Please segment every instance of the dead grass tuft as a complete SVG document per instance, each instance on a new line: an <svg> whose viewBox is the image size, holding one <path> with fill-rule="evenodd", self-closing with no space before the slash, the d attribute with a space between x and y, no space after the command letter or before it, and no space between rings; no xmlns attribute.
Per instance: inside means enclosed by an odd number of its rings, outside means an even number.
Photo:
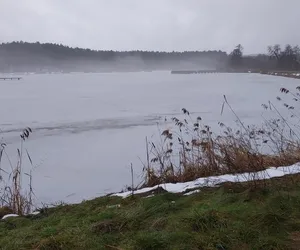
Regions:
<svg viewBox="0 0 300 250"><path fill-rule="evenodd" d="M91 227L92 232L97 233L103 234L110 233L114 233L119 232L125 227L126 223L122 223L118 221L112 219L108 219L100 222L98 222L92 225L92 229Z"/></svg>
<svg viewBox="0 0 300 250"><path fill-rule="evenodd" d="M226 107L233 113L237 121L237 125L234 129L220 122L218 124L222 132L214 133L211 127L204 123L201 117L198 117L194 120L187 109L182 109L183 113L183 118L174 117L171 119L174 129L165 129L161 134L160 141L155 143L146 141L147 145L147 164L145 164L145 181L144 186L152 186L163 183L173 183L191 181L201 177L205 177L217 175L245 173L262 171L271 166L275 167L291 165L300 162L300 126L297 124L300 118L297 114L294 105L284 103L282 107L287 110L290 117L289 121L283 117L278 108L271 102L261 105L270 114L275 118L269 119L265 119L263 115L264 122L261 127L256 127L246 126L235 112L225 95L221 113L223 113ZM282 95L292 95L291 100L296 103L300 94L300 86L295 94L285 89L280 91ZM277 101L282 102L282 98L277 97Z"/></svg>
<svg viewBox="0 0 300 250"><path fill-rule="evenodd" d="M300 127L298 124L300 117L297 116L294 105L284 103L283 107L286 108L290 114L290 121L283 117L279 110L273 103L264 104L261 106L275 117L271 119L264 119L264 123L260 128L256 127L246 126L237 115L225 96L221 114L226 107L235 115L238 124L234 130L223 123L219 122L221 133L214 133L210 127L203 122L201 117L197 117L194 121L186 108L182 109L183 113L183 118L172 117L171 121L175 128L173 129L167 129L162 132L160 141L157 143L146 141L147 147L147 163L144 168L146 176L144 186L152 186L163 183L173 183L191 181L201 177L205 177L217 175L245 173L262 171L271 166L275 167L291 165L300 162ZM294 97L300 96L300 86L295 94L285 89L279 91L284 95L292 95L294 103L299 99ZM277 99L280 103L283 99L278 97Z"/></svg>
<svg viewBox="0 0 300 250"><path fill-rule="evenodd" d="M13 164L9 156L6 151L7 144L1 142L0 149L0 208L8 208L11 213L22 215L27 214L31 212L33 208L33 196L34 196L32 184L32 170L29 172L24 172L23 165L24 156L25 154L30 163L33 169L33 164L30 155L26 149L24 149L24 143L29 137L32 132L31 128L25 128L20 135L20 146L17 150L17 162L15 166ZM25 184L21 181L25 178L29 178L29 190L25 189ZM9 166L3 167L1 165L3 157L6 157Z"/></svg>

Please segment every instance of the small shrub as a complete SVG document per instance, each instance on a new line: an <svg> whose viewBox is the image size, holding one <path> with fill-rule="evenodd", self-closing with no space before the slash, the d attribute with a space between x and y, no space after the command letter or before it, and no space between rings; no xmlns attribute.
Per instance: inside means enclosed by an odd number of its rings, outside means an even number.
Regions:
<svg viewBox="0 0 300 250"><path fill-rule="evenodd" d="M32 249L47 250L67 250L76 249L76 247L74 245L74 244L71 239L68 239L61 236L54 236L56 237L51 236L51 237L44 239L43 239Z"/></svg>
<svg viewBox="0 0 300 250"><path fill-rule="evenodd" d="M245 223L244 222L241 226L236 229L238 233L238 239L243 242L249 244L254 242L258 239L260 235L259 235L260 233L258 229L250 226L249 225L245 225Z"/></svg>
<svg viewBox="0 0 300 250"><path fill-rule="evenodd" d="M285 225L286 227L285 223L287 220L287 218L281 214L279 213L271 212L267 211L265 212L260 214L254 217L253 220L261 229L265 231L269 234L276 234L284 231Z"/></svg>
<svg viewBox="0 0 300 250"><path fill-rule="evenodd" d="M41 234L43 237L48 237L53 236L57 234L57 229L54 227L49 227L51 226L47 227L46 227L42 229Z"/></svg>
<svg viewBox="0 0 300 250"><path fill-rule="evenodd" d="M146 250L169 249L168 246L168 242L164 236L164 234L157 232L144 232L146 233L141 233L137 234L135 238L134 249L137 250Z"/></svg>
<svg viewBox="0 0 300 250"><path fill-rule="evenodd" d="M273 211L280 214L284 216L290 216L295 212L297 213L300 206L300 200L298 196L294 196L287 193L283 193L270 198L270 199L267 204L267 208L269 211Z"/></svg>
<svg viewBox="0 0 300 250"><path fill-rule="evenodd" d="M189 219L189 221L193 231L200 232L206 232L210 230L211 229L220 229L225 228L227 227L227 223L224 215L215 210L211 210L203 212L202 212L195 210L192 214L192 215Z"/></svg>
<svg viewBox="0 0 300 250"><path fill-rule="evenodd" d="M12 214L13 212L13 210L7 206L2 206L4 207L0 207L0 219L4 216L8 214Z"/></svg>
<svg viewBox="0 0 300 250"><path fill-rule="evenodd" d="M120 232L121 230L125 228L126 224L116 220L110 219L106 219L108 220L101 221L93 224L91 228L92 232L97 233L103 234Z"/></svg>
<svg viewBox="0 0 300 250"><path fill-rule="evenodd" d="M159 231L163 230L167 224L168 220L168 219L164 217L160 217L160 218L155 219L152 223L150 227L150 229L154 230Z"/></svg>
<svg viewBox="0 0 300 250"><path fill-rule="evenodd" d="M259 238L253 248L254 249L274 250L285 250L287 249L286 242L280 240L274 237L266 237L262 238L263 237Z"/></svg>

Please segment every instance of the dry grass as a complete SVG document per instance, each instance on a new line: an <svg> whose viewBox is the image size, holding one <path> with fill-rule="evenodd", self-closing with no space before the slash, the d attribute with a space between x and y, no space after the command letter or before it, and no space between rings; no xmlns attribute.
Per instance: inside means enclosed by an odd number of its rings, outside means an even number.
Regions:
<svg viewBox="0 0 300 250"><path fill-rule="evenodd" d="M7 144L3 143L1 144L0 151L0 163L1 165L3 157L7 157L7 163L8 161L10 166L5 168L0 165L0 205L0 209L6 213L1 216L9 213L13 213L21 215L27 214L31 212L33 207L33 199L32 176L32 172L26 173L23 169L23 165L24 153L32 165L31 158L27 150L24 150L23 144L29 137L32 132L31 128L27 128L22 131L20 138L20 148L17 149L17 156L18 156L16 165L14 166L9 156L6 151ZM29 191L23 186L25 186L22 181L25 177L29 179Z"/></svg>
<svg viewBox="0 0 300 250"><path fill-rule="evenodd" d="M161 139L159 143L147 142L147 163L144 168L146 176L144 186L151 186L166 182L174 183L194 180L197 178L225 174L232 174L261 171L271 166L282 166L291 165L300 161L299 128L298 124L300 117L295 111L295 107L284 102L282 106L288 110L288 119L283 117L278 108L271 102L262 105L262 107L272 113L274 118L270 119L264 119L264 123L260 128L256 127L246 126L237 115L224 95L224 100L221 115L226 107L235 115L237 124L235 129L231 128L220 122L221 133L214 133L209 126L204 123L200 116L194 120L187 109L182 109L184 117L180 119L176 117L171 118L175 129L166 129L161 134ZM300 87L297 87L297 93L293 93L284 88L280 90L282 94L290 100L296 103L300 94ZM277 97L278 103L282 102L282 97Z"/></svg>

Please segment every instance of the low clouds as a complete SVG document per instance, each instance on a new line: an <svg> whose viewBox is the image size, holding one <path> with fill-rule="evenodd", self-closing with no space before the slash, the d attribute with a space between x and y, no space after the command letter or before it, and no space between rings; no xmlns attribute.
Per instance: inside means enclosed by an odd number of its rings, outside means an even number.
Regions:
<svg viewBox="0 0 300 250"><path fill-rule="evenodd" d="M147 50L164 50L168 51L177 50L199 50L218 49L229 51L238 43L243 44L246 53L257 53L266 51L267 45L276 43L283 44L289 43L294 44L300 44L300 33L295 29L300 20L300 0L225 0L129 0L4 0L0 0L0 42L18 40L29 41L54 42L95 49L130 50L134 49Z"/></svg>

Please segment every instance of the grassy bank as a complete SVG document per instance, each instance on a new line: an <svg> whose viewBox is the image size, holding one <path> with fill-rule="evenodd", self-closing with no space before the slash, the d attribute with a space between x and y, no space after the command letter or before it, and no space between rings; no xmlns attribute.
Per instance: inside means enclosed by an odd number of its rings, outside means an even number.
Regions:
<svg viewBox="0 0 300 250"><path fill-rule="evenodd" d="M265 181L255 187L247 183L241 184L226 183L217 188L206 188L197 193L187 196L181 194L159 193L152 197L146 197L136 196L123 199L116 197L104 197L74 205L67 205L54 208L43 209L39 215L32 217L19 217L2 220L0 224L0 243L1 249L139 249L143 250L152 249L290 249L299 249L300 245L300 175L294 175Z"/></svg>

